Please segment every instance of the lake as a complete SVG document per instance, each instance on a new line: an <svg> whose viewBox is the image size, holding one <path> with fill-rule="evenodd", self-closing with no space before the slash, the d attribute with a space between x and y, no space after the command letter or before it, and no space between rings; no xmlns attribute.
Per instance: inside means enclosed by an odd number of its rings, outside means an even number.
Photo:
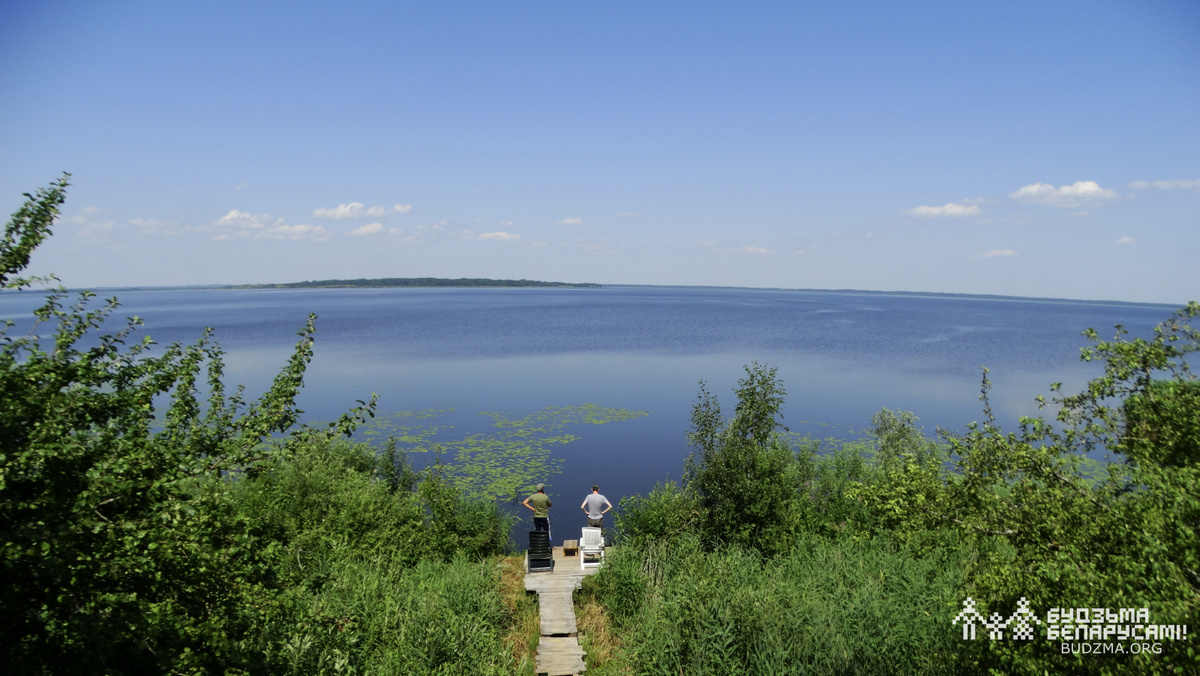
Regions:
<svg viewBox="0 0 1200 676"><path fill-rule="evenodd" d="M379 425L356 436L377 441L390 434L404 437L409 448L444 449L412 455L418 467L435 457L451 463L462 457L528 462L519 447L524 438L559 472L541 472L563 520L572 517L593 482L615 503L625 495L648 492L658 480L679 479L688 450L684 437L701 378L731 414L735 401L731 390L753 360L776 367L788 394L783 419L793 432L843 439L856 438L880 408L913 410L930 436L937 427L957 432L981 417L980 366L991 369L993 410L1002 425L1013 428L1018 417L1036 413L1035 394L1049 394L1049 384L1060 380L1069 394L1099 373L1099 365L1080 362L1081 331L1092 326L1109 339L1114 323L1146 336L1177 307L983 297L748 289L614 286L596 289L499 288L242 290L185 288L104 292L123 301L116 316L138 315L145 320L144 332L159 343L194 342L206 325L227 352L226 384L242 383L257 397L286 360L309 312L318 314L315 353L299 403L306 420L331 420L374 392L379 394ZM580 421L580 408L547 412L545 408L587 405L647 412L644 416L598 425ZM21 331L41 293L0 293L0 317L15 319ZM495 427L495 421L526 418L523 426Z"/></svg>

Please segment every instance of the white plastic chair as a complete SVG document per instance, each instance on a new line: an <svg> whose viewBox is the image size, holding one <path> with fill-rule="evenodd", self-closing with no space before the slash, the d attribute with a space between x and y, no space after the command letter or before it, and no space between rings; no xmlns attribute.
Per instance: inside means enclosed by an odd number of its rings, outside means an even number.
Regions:
<svg viewBox="0 0 1200 676"><path fill-rule="evenodd" d="M581 570L590 567L598 567L603 563L604 553L604 542L601 528L587 527L583 527L582 534L579 543ZM588 562L589 555L595 559L593 562Z"/></svg>

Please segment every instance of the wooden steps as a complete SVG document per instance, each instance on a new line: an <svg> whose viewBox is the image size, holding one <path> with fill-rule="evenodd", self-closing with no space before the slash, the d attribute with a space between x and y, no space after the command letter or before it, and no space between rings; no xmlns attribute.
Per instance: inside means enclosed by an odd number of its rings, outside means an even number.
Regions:
<svg viewBox="0 0 1200 676"><path fill-rule="evenodd" d="M553 552L555 564L551 572L527 572L525 576L525 588L527 592L537 593L540 619L540 638L535 660L537 673L552 676L573 676L585 672L585 654L578 642L572 595L581 586L583 577L593 574L599 569L593 568L580 570L578 556L565 556L561 547L556 547Z"/></svg>
<svg viewBox="0 0 1200 676"><path fill-rule="evenodd" d="M536 669L538 674L545 674L549 676L572 676L583 673L586 669L585 660L585 654L576 637L550 637L544 636L540 638L536 658Z"/></svg>

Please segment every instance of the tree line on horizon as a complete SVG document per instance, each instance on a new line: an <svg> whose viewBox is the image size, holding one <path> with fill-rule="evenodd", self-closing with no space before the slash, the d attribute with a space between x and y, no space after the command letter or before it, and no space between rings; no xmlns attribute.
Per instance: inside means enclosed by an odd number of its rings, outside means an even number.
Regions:
<svg viewBox="0 0 1200 676"><path fill-rule="evenodd" d="M238 285L231 288L374 288L405 287L543 287L566 288L600 288L601 284L591 283L577 283L551 282L521 279L521 280L477 278L441 278L422 277L418 278L388 278L341 280L337 279L289 283Z"/></svg>

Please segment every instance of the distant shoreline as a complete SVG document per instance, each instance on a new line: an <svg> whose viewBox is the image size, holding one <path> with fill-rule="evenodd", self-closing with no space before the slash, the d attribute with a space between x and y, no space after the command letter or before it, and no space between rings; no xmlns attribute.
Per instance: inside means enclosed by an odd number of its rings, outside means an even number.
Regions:
<svg viewBox="0 0 1200 676"><path fill-rule="evenodd" d="M419 278L387 278L376 280L326 280L306 282L267 284L208 284L156 286L68 287L69 291L87 290L98 293L133 291L208 290L326 289L351 288L505 288L672 289L689 289L723 291L755 291L874 296L903 296L954 299L966 299L1021 302L1154 307L1172 310L1180 308L1186 303L1019 296L992 294L893 290L789 288L785 287L747 287L712 285L672 285L544 282L533 280L515 280ZM390 279L413 280L433 280L441 283L429 284L386 285L379 283ZM44 293L46 289L30 289L16 290L0 289L0 296L37 294Z"/></svg>
<svg viewBox="0 0 1200 676"><path fill-rule="evenodd" d="M387 278L340 280L339 279L297 282L292 283L256 284L233 285L224 288L242 289L335 288L425 288L448 287L468 288L509 287L601 288L599 283L576 283L554 282L520 279L459 278L455 279L422 277L423 278Z"/></svg>

